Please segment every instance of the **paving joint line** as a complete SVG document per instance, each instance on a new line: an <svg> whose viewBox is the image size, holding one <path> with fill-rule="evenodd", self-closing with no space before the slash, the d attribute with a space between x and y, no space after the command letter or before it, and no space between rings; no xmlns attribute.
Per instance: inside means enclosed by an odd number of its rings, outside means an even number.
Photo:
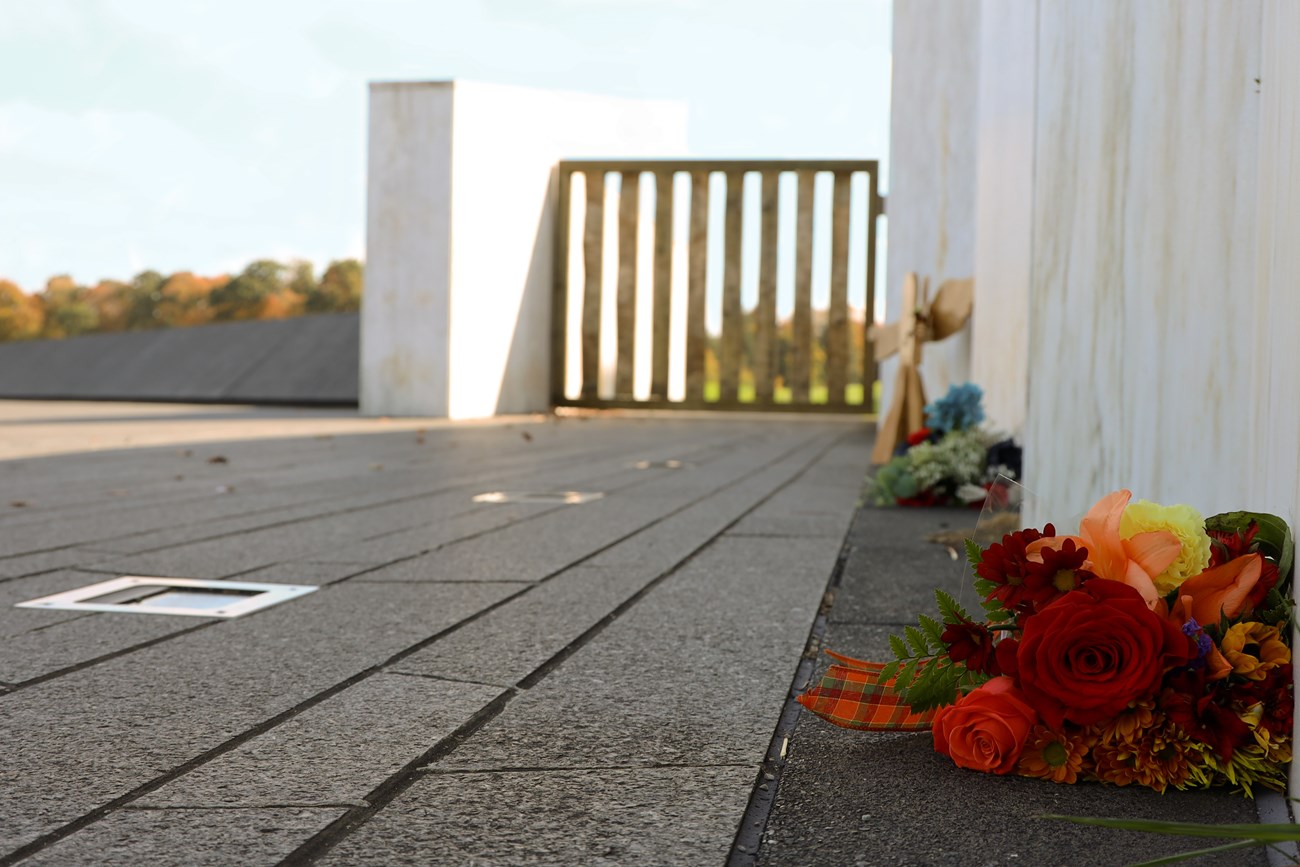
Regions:
<svg viewBox="0 0 1300 867"><path fill-rule="evenodd" d="M803 651L796 666L787 695L737 829L726 863L727 867L752 867L757 864L758 855L787 761L787 750L803 708L797 700L807 687L814 671L837 591L841 584L848 559L853 548L847 530L838 555L827 582L822 601L810 627ZM856 519L860 506L853 510Z"/></svg>
<svg viewBox="0 0 1300 867"><path fill-rule="evenodd" d="M587 772L611 770L662 770L685 769L736 768L753 768L753 762L681 763L652 763L578 766L509 766L466 769L440 769L429 767L420 769L423 776L427 777L506 773Z"/></svg>
<svg viewBox="0 0 1300 867"><path fill-rule="evenodd" d="M205 751L161 775L0 857L0 867L8 867L103 819L110 814L247 742L468 625L527 593L572 567L592 558L684 510L746 480L795 453L822 434L806 438L767 464L743 474L724 485L698 497L525 587L395 654L382 663L369 667L284 711ZM516 688L509 688L454 732L380 785L381 789L394 779L448 754L480 727L500 713L517 692ZM739 521L794 481L845 435L841 434L830 441L801 469L734 520ZM725 532L725 528L689 555L689 559ZM311 838L308 843L349 817L344 816ZM191 627L190 632L212 627L220 620ZM389 796L390 801L411 785L409 781ZM454 745L439 754L438 749L454 741ZM152 643L164 641L172 636L165 636Z"/></svg>
<svg viewBox="0 0 1300 867"><path fill-rule="evenodd" d="M430 766L451 754L484 726L503 712L513 698L550 673L647 595L682 568L729 529L796 481L848 434L832 437L799 469L671 567L650 581L631 597L517 683L518 689L502 694L454 733L441 741L423 755L389 777L364 798L369 806L352 810L313 835L278 863L277 867L313 864L396 799L427 772ZM823 434L815 434L767 464L737 478L732 486L781 462ZM679 511L717 494L716 490L675 511ZM541 580L548 580L558 572Z"/></svg>

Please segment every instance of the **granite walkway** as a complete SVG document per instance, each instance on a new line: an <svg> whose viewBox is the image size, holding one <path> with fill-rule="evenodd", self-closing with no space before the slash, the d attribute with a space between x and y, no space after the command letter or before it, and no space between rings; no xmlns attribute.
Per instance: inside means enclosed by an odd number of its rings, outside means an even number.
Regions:
<svg viewBox="0 0 1300 867"><path fill-rule="evenodd" d="M0 403L0 865L577 863L718 864L729 856L857 501L871 443L862 422L735 417L525 418L471 425L365 420L344 413L153 405ZM317 592L238 619L20 609L15 603L127 574L313 584ZM477 503L473 495L493 491L602 491L605 497L582 505Z"/></svg>

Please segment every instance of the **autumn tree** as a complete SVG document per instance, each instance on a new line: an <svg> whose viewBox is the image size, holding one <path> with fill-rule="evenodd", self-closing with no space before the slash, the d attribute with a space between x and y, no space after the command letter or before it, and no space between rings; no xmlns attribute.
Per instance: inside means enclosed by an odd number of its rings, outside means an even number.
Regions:
<svg viewBox="0 0 1300 867"><path fill-rule="evenodd" d="M35 297L27 295L15 284L9 281L0 279L0 341L31 339L40 336L43 327L44 317L43 305Z"/></svg>
<svg viewBox="0 0 1300 867"><path fill-rule="evenodd" d="M306 311L310 313L341 312L351 312L359 310L363 285L363 265L356 259L333 260L323 274L319 284L307 298Z"/></svg>
<svg viewBox="0 0 1300 867"><path fill-rule="evenodd" d="M87 300L98 312L98 331L103 332L118 332L127 330L128 304L128 294L129 284L117 280L103 279L87 290Z"/></svg>
<svg viewBox="0 0 1300 867"><path fill-rule="evenodd" d="M222 286L213 291L209 299L216 321L248 320L262 318L268 307L275 313L276 299L288 292L286 267L277 262L263 259L252 262L238 275Z"/></svg>
<svg viewBox="0 0 1300 867"><path fill-rule="evenodd" d="M67 274L51 277L39 298L44 311L43 336L54 338L73 336L95 330L99 323L99 314L94 305L90 303L88 289L79 285Z"/></svg>
<svg viewBox="0 0 1300 867"><path fill-rule="evenodd" d="M175 273L166 278L159 288L159 300L154 304L152 318L163 327L184 327L204 324L212 321L214 313L211 302L211 295L230 281L229 277L224 275L212 278L204 277L186 271Z"/></svg>

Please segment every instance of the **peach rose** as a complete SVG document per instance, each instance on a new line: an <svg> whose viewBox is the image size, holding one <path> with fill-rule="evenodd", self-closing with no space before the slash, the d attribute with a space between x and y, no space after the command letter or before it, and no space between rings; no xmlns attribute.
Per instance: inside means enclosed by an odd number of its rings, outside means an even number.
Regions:
<svg viewBox="0 0 1300 867"><path fill-rule="evenodd" d="M958 767L999 774L1008 774L1014 772L1032 727L1039 722L1038 715L1025 700L1011 678L1002 676L990 680L955 703L937 710L933 720L935 750L950 757Z"/></svg>

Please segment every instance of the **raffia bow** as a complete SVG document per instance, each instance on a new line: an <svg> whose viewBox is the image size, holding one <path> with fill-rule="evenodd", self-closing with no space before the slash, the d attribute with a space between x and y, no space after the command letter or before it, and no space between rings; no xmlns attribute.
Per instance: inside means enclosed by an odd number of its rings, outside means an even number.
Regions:
<svg viewBox="0 0 1300 867"><path fill-rule="evenodd" d="M973 307L973 279L947 280L941 284L932 301L928 301L929 278L919 281L915 273L908 272L904 279L901 316L897 322L882 326L873 325L868 332L875 349L877 363L897 353L899 362L891 403L884 421L879 425L872 460L874 464L885 464L893 455L897 447L908 435L924 426L925 392L919 369L924 342L943 340L962 328L970 318Z"/></svg>

